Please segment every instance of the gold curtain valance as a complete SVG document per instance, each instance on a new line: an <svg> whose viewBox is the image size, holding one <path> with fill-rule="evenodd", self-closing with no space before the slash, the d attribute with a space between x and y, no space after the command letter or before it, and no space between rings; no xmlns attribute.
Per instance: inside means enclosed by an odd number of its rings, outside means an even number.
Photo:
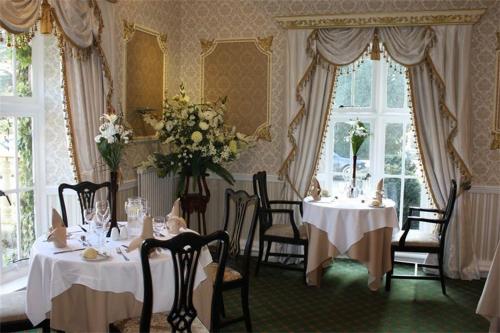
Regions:
<svg viewBox="0 0 500 333"><path fill-rule="evenodd" d="M418 26L460 24L473 24L479 21L486 9L479 9L432 11L402 12L359 13L347 14L321 15L289 16L282 16L274 18L284 29L308 29L331 28L351 28L374 27L407 26Z"/></svg>

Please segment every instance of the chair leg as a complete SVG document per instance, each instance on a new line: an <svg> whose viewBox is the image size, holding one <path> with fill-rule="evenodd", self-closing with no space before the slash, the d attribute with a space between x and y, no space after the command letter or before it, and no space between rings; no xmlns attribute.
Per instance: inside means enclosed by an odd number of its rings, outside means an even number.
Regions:
<svg viewBox="0 0 500 333"><path fill-rule="evenodd" d="M241 288L241 298L243 314L245 323L246 331L248 332L252 332L252 331L249 306L249 292L248 281L247 284Z"/></svg>
<svg viewBox="0 0 500 333"><path fill-rule="evenodd" d="M394 263L395 251L391 249L391 268L386 274L386 282L385 289L386 291L390 291L391 285L391 280L393 272L394 267Z"/></svg>
<svg viewBox="0 0 500 333"><path fill-rule="evenodd" d="M442 292L445 296L446 295L445 278L443 270L443 256L440 254L438 254L438 261L440 280L441 282Z"/></svg>
<svg viewBox="0 0 500 333"><path fill-rule="evenodd" d="M255 276L257 276L259 271L261 261L262 261L263 252L264 246L264 242L262 239L262 237L260 237L259 242L259 251L256 268L255 271Z"/></svg>
<svg viewBox="0 0 500 333"><path fill-rule="evenodd" d="M268 241L267 244L267 249L265 257L265 260L264 260L267 264L269 256L271 249L272 242L270 241Z"/></svg>
<svg viewBox="0 0 500 333"><path fill-rule="evenodd" d="M220 307L220 316L223 318L227 317L226 316L224 302L223 298L223 294L221 292L220 304L219 309Z"/></svg>
<svg viewBox="0 0 500 333"><path fill-rule="evenodd" d="M304 282L307 286L307 273L308 255L308 244L304 244L304 278Z"/></svg>

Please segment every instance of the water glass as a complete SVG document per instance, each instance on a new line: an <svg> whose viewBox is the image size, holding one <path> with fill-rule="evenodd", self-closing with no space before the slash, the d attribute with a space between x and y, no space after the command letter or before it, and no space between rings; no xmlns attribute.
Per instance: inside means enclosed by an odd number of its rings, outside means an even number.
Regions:
<svg viewBox="0 0 500 333"><path fill-rule="evenodd" d="M153 225L154 232L157 234L161 234L165 227L165 217L161 216L156 216L158 217L153 217L152 221Z"/></svg>

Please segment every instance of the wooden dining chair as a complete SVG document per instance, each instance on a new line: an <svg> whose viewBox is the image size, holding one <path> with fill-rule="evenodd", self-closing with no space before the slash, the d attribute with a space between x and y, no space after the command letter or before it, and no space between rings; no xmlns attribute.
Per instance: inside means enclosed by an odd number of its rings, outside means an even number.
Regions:
<svg viewBox="0 0 500 333"><path fill-rule="evenodd" d="M193 232L184 232L169 240L147 239L143 242L140 250L144 285L144 296L142 312L140 318L127 319L112 324L121 332L129 333L136 332L208 332L208 330L197 317L197 312L193 304L194 283L198 265L199 258L204 247L213 242L219 242L220 246L218 261L218 268L213 286L211 324L210 331L217 331L220 326L218 312L213 310L221 307L221 288L228 251L229 237L225 231L218 231L206 236L201 236ZM152 313L153 305L153 285L149 258L149 254L157 248L170 250L173 261L175 287L173 304L170 312ZM164 280L172 279L172 276L165 276Z"/></svg>
<svg viewBox="0 0 500 333"><path fill-rule="evenodd" d="M107 199L110 203L110 207L113 207L111 200L111 182L106 182L98 184L86 181L73 185L63 183L59 185L58 189L59 199L61 208L63 223L64 221L65 226L68 226L68 221L66 207L63 194L64 190L72 190L77 192L81 210L82 223L86 223L84 216L84 209L93 207L94 205L95 195L97 191L103 188L107 188L108 192L107 195Z"/></svg>
<svg viewBox="0 0 500 333"><path fill-rule="evenodd" d="M249 302L249 284L251 253L257 220L258 206L258 198L254 195L250 195L244 191L235 191L226 188L225 195L224 230L229 233L229 241L228 262L224 274L222 286L222 292L234 289L241 289L241 304L243 312L242 316L230 319L220 320L221 328L239 321L244 320L247 333L252 331ZM218 270L218 263L213 263L208 266L208 273L214 279L215 275ZM242 240L243 230L248 229L246 235L245 246L242 257L240 245ZM225 316L222 299L221 304L222 308L216 310L220 311L221 317Z"/></svg>
<svg viewBox="0 0 500 333"><path fill-rule="evenodd" d="M268 263L269 256L303 258L304 262L303 269L281 265L284 268L303 271L305 280L306 276L308 249L308 242L305 225L297 226L294 216L295 212L293 209L273 208L273 206L278 205L298 206L301 216L303 212L302 201L276 200L269 200L267 189L267 176L264 170L253 175L253 185L254 193L259 197L259 251L257 264L255 274L258 274L264 250L264 242L267 242L267 249L264 262ZM270 253L272 242L302 246L304 250L304 255L298 254L271 252ZM277 214L285 215L286 223L282 224L275 224L272 216Z"/></svg>
<svg viewBox="0 0 500 333"><path fill-rule="evenodd" d="M430 208L410 207L408 216L402 230L393 238L391 246L391 269L386 275L386 290L389 291L391 287L391 279L416 279L437 280L441 280L442 293L446 295L445 278L443 272L443 266L444 248L448 226L453 212L456 198L457 184L455 180L452 179L447 204L444 210ZM395 260L395 251L402 252L410 252L433 253L437 254L438 258L438 265L424 264L418 264L422 267L433 268L437 268L439 272L439 276L425 275L417 275L417 271L414 275L394 275L393 272ZM416 223L432 223L438 225L438 233L430 233L411 228ZM413 214L421 212L428 212L440 215L440 218L425 218Z"/></svg>
<svg viewBox="0 0 500 333"><path fill-rule="evenodd" d="M42 328L43 332L50 332L50 321L47 319L37 325L33 325L25 313L26 305L26 291L24 290L14 292L0 295L0 332L12 332L32 330L38 328Z"/></svg>

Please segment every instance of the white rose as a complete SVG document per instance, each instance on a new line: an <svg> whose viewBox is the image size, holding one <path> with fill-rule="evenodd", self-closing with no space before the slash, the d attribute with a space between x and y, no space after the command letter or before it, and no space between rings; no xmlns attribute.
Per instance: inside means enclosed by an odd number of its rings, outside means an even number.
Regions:
<svg viewBox="0 0 500 333"><path fill-rule="evenodd" d="M205 121L204 123L203 121L199 123L199 125L200 129L205 130L206 130L210 127L209 126Z"/></svg>

